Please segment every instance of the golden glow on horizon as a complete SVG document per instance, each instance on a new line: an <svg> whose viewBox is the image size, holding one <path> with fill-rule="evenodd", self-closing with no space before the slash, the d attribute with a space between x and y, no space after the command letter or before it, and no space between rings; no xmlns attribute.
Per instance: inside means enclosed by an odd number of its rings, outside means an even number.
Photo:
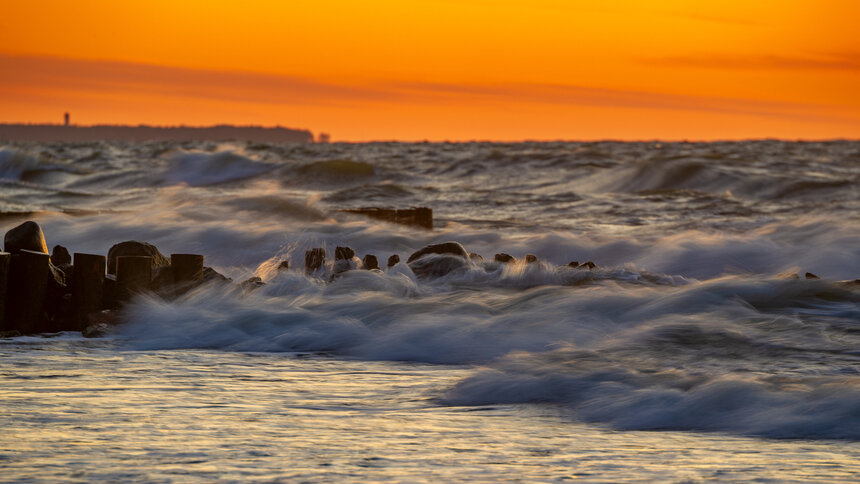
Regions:
<svg viewBox="0 0 860 484"><path fill-rule="evenodd" d="M296 3L271 0L122 2L93 0L74 2L16 2L4 5L0 28L0 99L3 105L1 122L58 122L67 109L76 123L216 124L277 124L332 132L336 140L397 139L510 139L681 138L704 139L763 137L811 138L860 137L860 40L854 25L860 16L860 3L852 0L790 1L606 1L534 0L530 2L475 0L440 0Z"/></svg>

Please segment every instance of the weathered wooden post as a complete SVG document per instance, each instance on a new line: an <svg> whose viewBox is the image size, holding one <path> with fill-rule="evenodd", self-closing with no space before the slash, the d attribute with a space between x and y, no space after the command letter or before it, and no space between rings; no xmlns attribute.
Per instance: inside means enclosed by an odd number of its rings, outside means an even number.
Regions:
<svg viewBox="0 0 860 484"><path fill-rule="evenodd" d="M306 274L310 274L321 268L325 264L326 252L325 248L315 248L306 252L305 257L305 270Z"/></svg>
<svg viewBox="0 0 860 484"><path fill-rule="evenodd" d="M44 304L49 273L49 265L50 256L46 253L21 249L18 253L11 256L8 271L6 305L6 329L16 330L26 334L40 331L44 325Z"/></svg>
<svg viewBox="0 0 860 484"><path fill-rule="evenodd" d="M146 256L121 256L117 258L116 278L117 286L117 299L127 301L132 295L149 289L151 280L152 270L152 257Z"/></svg>
<svg viewBox="0 0 860 484"><path fill-rule="evenodd" d="M8 272L11 256L11 254L6 252L0 252L0 330L5 329L5 308L7 288L7 280Z"/></svg>
<svg viewBox="0 0 860 484"><path fill-rule="evenodd" d="M170 257L173 274L177 292L181 294L202 283L203 279L204 256L196 254L171 254Z"/></svg>
<svg viewBox="0 0 860 484"><path fill-rule="evenodd" d="M72 301L72 312L73 322L79 326L79 330L83 330L87 323L87 315L101 310L104 295L106 256L81 253L74 253L74 268L71 281Z"/></svg>

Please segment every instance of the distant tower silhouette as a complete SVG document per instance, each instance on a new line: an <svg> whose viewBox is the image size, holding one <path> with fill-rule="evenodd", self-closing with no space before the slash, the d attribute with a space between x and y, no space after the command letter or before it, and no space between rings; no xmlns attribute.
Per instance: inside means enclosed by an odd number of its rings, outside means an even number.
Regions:
<svg viewBox="0 0 860 484"><path fill-rule="evenodd" d="M318 136L317 142L320 143L329 143L330 141L330 135L327 133L320 133Z"/></svg>
<svg viewBox="0 0 860 484"><path fill-rule="evenodd" d="M70 122L70 115L67 111L65 114L64 112L64 124L65 126L69 126Z"/></svg>

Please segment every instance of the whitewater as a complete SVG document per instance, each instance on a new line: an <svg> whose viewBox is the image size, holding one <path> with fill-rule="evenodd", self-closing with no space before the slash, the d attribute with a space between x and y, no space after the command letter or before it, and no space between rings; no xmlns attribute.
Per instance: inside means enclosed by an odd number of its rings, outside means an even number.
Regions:
<svg viewBox="0 0 860 484"><path fill-rule="evenodd" d="M136 239L156 245L162 253L203 253L207 265L238 282L257 276L266 284L251 292L232 285L206 285L171 303L143 294L123 310L123 324L105 338L85 338L74 332L0 338L0 481L210 482L214 481L413 482L517 481L538 482L701 481L855 482L860 476L860 283L860 160L860 141L796 142L765 140L715 143L607 142L283 144L191 142L0 143L0 232L29 219L41 224L48 242L82 253L105 254L114 243ZM306 276L303 256L310 248L338 246L377 256L381 266L394 253L404 262L380 271L354 270L332 279L330 269ZM480 256L440 277L418 277L404 261L427 244L456 241ZM357 207L433 208L435 230L388 224L343 211ZM495 253L508 253L521 260L513 265L492 262ZM594 269L569 268L570 261L597 263ZM538 263L522 263L525 254L537 254ZM291 270L278 271L281 260L290 260Z"/></svg>

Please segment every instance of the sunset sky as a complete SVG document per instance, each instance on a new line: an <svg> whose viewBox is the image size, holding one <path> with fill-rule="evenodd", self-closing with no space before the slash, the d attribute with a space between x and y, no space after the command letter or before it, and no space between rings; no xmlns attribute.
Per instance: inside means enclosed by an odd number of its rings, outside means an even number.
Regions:
<svg viewBox="0 0 860 484"><path fill-rule="evenodd" d="M860 138L860 2L854 0L590 1L569 0L491 1L487 0L335 1L299 2L264 0L37 1L1 3L0 8L0 122L60 122L66 110L77 124L109 123L171 125L253 124L287 126L331 133L333 140L611 139Z"/></svg>

